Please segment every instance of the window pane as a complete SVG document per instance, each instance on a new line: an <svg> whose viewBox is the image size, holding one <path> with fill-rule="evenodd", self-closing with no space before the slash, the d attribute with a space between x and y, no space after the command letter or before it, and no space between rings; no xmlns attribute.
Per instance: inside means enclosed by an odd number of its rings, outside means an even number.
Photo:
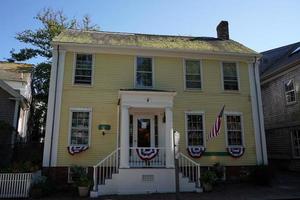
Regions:
<svg viewBox="0 0 300 200"><path fill-rule="evenodd" d="M186 87L189 88L201 88L201 82L189 81L186 82Z"/></svg>
<svg viewBox="0 0 300 200"><path fill-rule="evenodd" d="M92 78L92 55L88 54L77 54L76 57L76 65L74 81L75 84L91 84Z"/></svg>
<svg viewBox="0 0 300 200"><path fill-rule="evenodd" d="M200 74L200 61L188 60L186 60L186 74Z"/></svg>
<svg viewBox="0 0 300 200"><path fill-rule="evenodd" d="M239 90L238 85L237 68L236 63L232 63L224 62L223 65L223 76L224 86L224 90Z"/></svg>
<svg viewBox="0 0 300 200"><path fill-rule="evenodd" d="M137 57L137 61L136 78L136 85L137 87L146 88L152 87L153 83L152 76L152 60L151 58Z"/></svg>
<svg viewBox="0 0 300 200"><path fill-rule="evenodd" d="M196 114L191 114L187 115L187 126L188 144L190 146L204 145L203 138L203 120L202 115Z"/></svg>
<svg viewBox="0 0 300 200"><path fill-rule="evenodd" d="M152 72L152 60L151 58L137 57L137 71L143 71Z"/></svg>
<svg viewBox="0 0 300 200"><path fill-rule="evenodd" d="M226 118L227 135L228 145L241 145L243 144L242 139L242 129L241 120L241 116L235 115L227 115Z"/></svg>
<svg viewBox="0 0 300 200"><path fill-rule="evenodd" d="M185 62L186 66L185 67L186 73L185 77L186 81L186 88L199 89L201 89L201 76L200 61L190 60L186 60Z"/></svg>
<svg viewBox="0 0 300 200"><path fill-rule="evenodd" d="M295 157L300 157L300 130L298 129L296 129L292 131L293 144L294 154Z"/></svg>
<svg viewBox="0 0 300 200"><path fill-rule="evenodd" d="M89 131L89 112L72 112L72 119L71 138L71 145L88 145Z"/></svg>
<svg viewBox="0 0 300 200"><path fill-rule="evenodd" d="M136 83L138 87L152 87L152 73L147 73L137 72L136 77L136 82L138 83Z"/></svg>

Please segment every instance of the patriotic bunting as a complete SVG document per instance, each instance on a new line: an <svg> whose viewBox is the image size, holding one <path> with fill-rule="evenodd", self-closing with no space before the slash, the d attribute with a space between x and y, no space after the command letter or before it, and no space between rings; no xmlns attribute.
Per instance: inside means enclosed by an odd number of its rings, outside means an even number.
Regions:
<svg viewBox="0 0 300 200"><path fill-rule="evenodd" d="M229 154L230 155L235 158L241 157L244 153L245 152L245 148L243 147L228 147L227 150Z"/></svg>
<svg viewBox="0 0 300 200"><path fill-rule="evenodd" d="M137 148L136 151L138 155L142 160L147 161L151 160L158 154L159 150L160 149L150 148Z"/></svg>
<svg viewBox="0 0 300 200"><path fill-rule="evenodd" d="M206 150L205 147L201 146L189 146L187 149L188 152L191 157L196 158L200 158L205 151Z"/></svg>
<svg viewBox="0 0 300 200"><path fill-rule="evenodd" d="M208 136L208 139L211 139L218 136L220 132L221 124L221 122L225 106L226 105L224 105L221 110L215 121L214 125L211 130Z"/></svg>
<svg viewBox="0 0 300 200"><path fill-rule="evenodd" d="M83 145L77 146L73 145L68 147L67 146L69 154L73 155L79 153L80 153L87 150L89 147L87 146L81 146Z"/></svg>

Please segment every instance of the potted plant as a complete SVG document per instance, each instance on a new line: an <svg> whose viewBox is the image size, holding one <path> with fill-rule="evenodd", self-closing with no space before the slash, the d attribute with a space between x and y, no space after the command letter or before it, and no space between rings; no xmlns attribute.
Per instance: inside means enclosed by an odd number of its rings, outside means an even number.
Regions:
<svg viewBox="0 0 300 200"><path fill-rule="evenodd" d="M204 189L204 191L208 192L212 191L213 187L213 185L215 182L217 178L216 173L213 171L208 170L204 172L201 177L201 181Z"/></svg>
<svg viewBox="0 0 300 200"><path fill-rule="evenodd" d="M74 166L72 167L71 168L72 176L72 180L73 180L78 189L79 196L82 197L88 196L89 192L89 190L92 184L92 180L89 178L85 169L85 168L78 166Z"/></svg>

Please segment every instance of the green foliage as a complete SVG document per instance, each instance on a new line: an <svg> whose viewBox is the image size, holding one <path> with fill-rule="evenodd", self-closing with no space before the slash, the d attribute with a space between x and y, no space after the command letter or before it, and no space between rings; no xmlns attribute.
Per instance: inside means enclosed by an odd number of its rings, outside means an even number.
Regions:
<svg viewBox="0 0 300 200"><path fill-rule="evenodd" d="M84 167L74 165L74 166L71 167L72 178L74 182L77 185L75 186L82 187L90 187L92 185L92 181L88 176L87 172L86 172L85 168L82 168Z"/></svg>
<svg viewBox="0 0 300 200"><path fill-rule="evenodd" d="M214 184L216 182L217 176L215 172L210 170L208 170L204 172L201 176L201 182L210 184Z"/></svg>
<svg viewBox="0 0 300 200"><path fill-rule="evenodd" d="M0 168L0 173L25 173L34 172L40 169L39 165L31 162L32 161L27 161L23 162L15 162L10 165L11 166Z"/></svg>
<svg viewBox="0 0 300 200"><path fill-rule="evenodd" d="M218 162L214 164L212 168L212 171L214 171L217 177L217 179L221 180L222 179L223 179L225 168L225 167Z"/></svg>
<svg viewBox="0 0 300 200"><path fill-rule="evenodd" d="M11 50L11 58L7 59L10 61L25 61L32 58L41 57L45 58L45 61L33 67L32 72L32 97L28 132L30 136L29 140L39 142L40 138L45 134L42 132L45 128L49 85L51 66L52 50L51 42L53 38L59 35L63 30L68 29L97 30L100 28L96 25L92 24L90 17L88 15L84 16L82 20L78 20L74 18L69 18L60 10L53 10L49 8L45 8L33 18L42 25L39 28L35 30L28 29L18 33L17 32L16 39L22 43L27 44L29 46L19 50L19 52L15 52L15 49Z"/></svg>

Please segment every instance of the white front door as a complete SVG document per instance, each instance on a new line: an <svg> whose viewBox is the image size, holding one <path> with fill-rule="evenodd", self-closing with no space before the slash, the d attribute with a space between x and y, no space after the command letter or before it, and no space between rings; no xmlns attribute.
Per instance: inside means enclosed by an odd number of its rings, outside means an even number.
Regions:
<svg viewBox="0 0 300 200"><path fill-rule="evenodd" d="M137 115L133 117L133 146L136 147L153 147L155 146L154 125L154 116L150 115Z"/></svg>

